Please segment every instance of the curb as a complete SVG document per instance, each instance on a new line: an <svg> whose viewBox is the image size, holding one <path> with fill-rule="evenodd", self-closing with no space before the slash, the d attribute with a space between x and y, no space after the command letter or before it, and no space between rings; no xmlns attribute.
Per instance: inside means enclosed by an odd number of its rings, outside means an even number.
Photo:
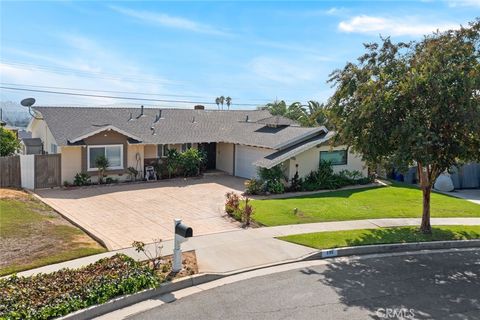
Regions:
<svg viewBox="0 0 480 320"><path fill-rule="evenodd" d="M476 240L463 240L441 241L424 242L404 243L391 244L371 245L333 249L321 250L306 257L301 260L313 260L347 256L373 254L390 253L410 251L433 250L460 248L467 248L480 247L480 239Z"/></svg>
<svg viewBox="0 0 480 320"><path fill-rule="evenodd" d="M167 283L160 284L160 286L156 288L148 289L132 294L118 297L110 300L104 304L94 305L84 309L79 310L64 316L56 319L63 320L84 320L91 319L134 304L152 298L152 297L179 290L216 280L223 277L222 275L210 274L199 274L175 280Z"/></svg>
<svg viewBox="0 0 480 320"><path fill-rule="evenodd" d="M393 253L415 251L448 249L461 248L480 248L480 239L476 240L463 240L441 241L371 245L322 250L313 253L296 259L266 265L256 266L251 268L231 271L227 273L207 274L199 274L183 278L166 283L161 284L159 288L147 289L136 293L115 298L103 304L93 306L73 312L57 319L62 320L85 320L94 318L157 296L231 276L243 273L271 267L304 261L320 260L324 259L349 256L359 256L372 254Z"/></svg>

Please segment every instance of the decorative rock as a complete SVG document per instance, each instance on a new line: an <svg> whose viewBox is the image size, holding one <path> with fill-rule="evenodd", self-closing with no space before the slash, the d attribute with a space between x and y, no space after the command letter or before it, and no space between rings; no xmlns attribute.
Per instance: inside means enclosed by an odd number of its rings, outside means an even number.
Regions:
<svg viewBox="0 0 480 320"><path fill-rule="evenodd" d="M434 185L434 188L439 191L448 192L452 191L454 190L454 186L451 177L447 174L441 174L437 179Z"/></svg>

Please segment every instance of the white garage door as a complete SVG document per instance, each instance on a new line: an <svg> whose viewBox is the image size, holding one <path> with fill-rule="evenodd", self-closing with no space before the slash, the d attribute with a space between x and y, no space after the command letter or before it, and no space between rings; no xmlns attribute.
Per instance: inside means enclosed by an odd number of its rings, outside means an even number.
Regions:
<svg viewBox="0 0 480 320"><path fill-rule="evenodd" d="M249 179L257 177L257 167L252 164L254 162L273 152L273 150L269 149L260 148L247 146L237 145L235 155L235 175L241 177Z"/></svg>

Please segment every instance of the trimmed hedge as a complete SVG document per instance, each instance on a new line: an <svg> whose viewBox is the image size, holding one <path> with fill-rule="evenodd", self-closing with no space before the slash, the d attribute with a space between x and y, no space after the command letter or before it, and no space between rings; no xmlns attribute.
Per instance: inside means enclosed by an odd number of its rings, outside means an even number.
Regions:
<svg viewBox="0 0 480 320"><path fill-rule="evenodd" d="M78 269L63 269L59 271L47 274L41 274L29 277L21 277L13 276L0 280L0 319L49 319L65 315L74 311L105 302L117 296L134 293L147 288L156 287L160 281L153 271L146 265L138 262L122 254L118 254L111 257L102 259L85 267Z"/></svg>

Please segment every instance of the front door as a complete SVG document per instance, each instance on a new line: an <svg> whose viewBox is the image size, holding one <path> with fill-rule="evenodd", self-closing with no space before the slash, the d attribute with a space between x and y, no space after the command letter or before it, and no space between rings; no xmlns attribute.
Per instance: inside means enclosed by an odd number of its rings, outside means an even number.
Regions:
<svg viewBox="0 0 480 320"><path fill-rule="evenodd" d="M199 149L204 150L206 153L207 158L206 167L207 170L211 170L216 169L216 143L204 143L200 144Z"/></svg>

